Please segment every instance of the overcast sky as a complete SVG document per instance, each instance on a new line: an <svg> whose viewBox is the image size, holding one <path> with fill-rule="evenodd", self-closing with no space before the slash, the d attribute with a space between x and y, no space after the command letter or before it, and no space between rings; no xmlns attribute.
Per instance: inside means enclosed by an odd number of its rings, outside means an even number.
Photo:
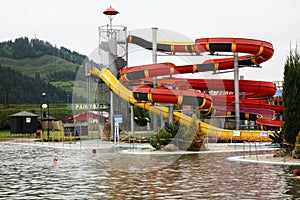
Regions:
<svg viewBox="0 0 300 200"><path fill-rule="evenodd" d="M244 75L245 79L268 80L283 80L284 63L290 48L290 43L294 48L300 37L300 0L294 0L216 0L212 1L196 0L175 1L171 0L154 0L150 1L134 0L75 0L1 0L0 21L1 28L0 35L0 41L13 40L18 37L38 38L49 42L54 45L65 47L83 54L88 55L97 47L98 37L98 27L109 23L107 17L102 12L111 5L121 13L114 18L113 24L124 25L130 30L155 27L175 31L193 39L205 37L237 37L259 39L271 42L274 47L274 56L268 61L262 64L262 69L240 69L240 75ZM225 75L232 78L232 75Z"/></svg>

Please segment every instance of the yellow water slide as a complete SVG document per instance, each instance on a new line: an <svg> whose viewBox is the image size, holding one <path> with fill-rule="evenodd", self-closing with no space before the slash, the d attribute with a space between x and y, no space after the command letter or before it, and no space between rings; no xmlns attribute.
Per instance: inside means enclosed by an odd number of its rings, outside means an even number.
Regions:
<svg viewBox="0 0 300 200"><path fill-rule="evenodd" d="M126 101L130 103L140 107L150 112L154 113L158 115L162 115L164 118L168 118L168 107L156 105L146 102L141 102L135 99L133 95L133 92L124 86L108 69L104 68L100 70L96 68L92 68L91 75L93 75L100 78L113 92ZM260 131L238 130L230 130L218 128L205 123L198 119L199 127L199 131L205 132L209 136L216 137L221 140L246 141L253 141L270 142L268 135L273 133L269 131ZM178 121L186 126L190 125L192 118L179 112L173 112L173 119Z"/></svg>

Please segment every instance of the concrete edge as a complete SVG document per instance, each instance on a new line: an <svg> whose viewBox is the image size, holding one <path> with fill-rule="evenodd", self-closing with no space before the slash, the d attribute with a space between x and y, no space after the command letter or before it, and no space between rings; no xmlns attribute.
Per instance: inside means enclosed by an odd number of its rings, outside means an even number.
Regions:
<svg viewBox="0 0 300 200"><path fill-rule="evenodd" d="M260 160L254 160L246 159L250 157L251 156L235 156L233 157L228 157L227 160L237 162L249 163L266 164L274 165L291 166L300 166L300 163L284 162L285 161L280 162L274 161L275 162L270 161ZM274 154L266 154L262 155L257 155L259 157L266 156L271 156ZM256 155L252 155L252 156L256 156Z"/></svg>

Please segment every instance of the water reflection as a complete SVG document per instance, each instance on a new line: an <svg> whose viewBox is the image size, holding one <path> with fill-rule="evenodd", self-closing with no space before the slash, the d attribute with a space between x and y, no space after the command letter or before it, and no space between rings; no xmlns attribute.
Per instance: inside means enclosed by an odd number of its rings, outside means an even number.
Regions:
<svg viewBox="0 0 300 200"><path fill-rule="evenodd" d="M225 159L228 157L238 155L238 153L199 154L179 156L161 155L131 155L121 154L113 149L97 150L97 155L92 155L91 150L87 149L76 150L72 149L57 149L46 147L36 147L32 146L0 143L0 154L1 158L0 169L0 199L23 199L141 199L221 199L294 199L300 197L299 191L300 180L291 178L292 167L232 162ZM58 158L57 164L53 164L52 158L56 154Z"/></svg>

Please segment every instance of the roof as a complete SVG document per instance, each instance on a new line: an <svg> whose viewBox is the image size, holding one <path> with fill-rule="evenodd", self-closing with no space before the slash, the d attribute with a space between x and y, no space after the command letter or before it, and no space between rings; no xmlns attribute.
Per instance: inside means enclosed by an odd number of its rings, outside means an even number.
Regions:
<svg viewBox="0 0 300 200"><path fill-rule="evenodd" d="M12 117L36 117L39 115L36 115L36 114L25 111L22 111L20 112L9 116Z"/></svg>
<svg viewBox="0 0 300 200"><path fill-rule="evenodd" d="M87 115L89 115L89 117L95 119L95 118L99 118L99 116L101 116L105 118L108 118L109 116L108 112L103 111L97 112L99 111L89 111L87 112L83 112L79 114L72 116L69 117L65 120L70 121L76 119L78 121L87 121ZM88 113L90 114L87 114Z"/></svg>
<svg viewBox="0 0 300 200"><path fill-rule="evenodd" d="M38 119L41 120L45 121L50 120L50 121L54 120L58 120L54 117L46 114L46 115L44 118L42 115L38 115Z"/></svg>

